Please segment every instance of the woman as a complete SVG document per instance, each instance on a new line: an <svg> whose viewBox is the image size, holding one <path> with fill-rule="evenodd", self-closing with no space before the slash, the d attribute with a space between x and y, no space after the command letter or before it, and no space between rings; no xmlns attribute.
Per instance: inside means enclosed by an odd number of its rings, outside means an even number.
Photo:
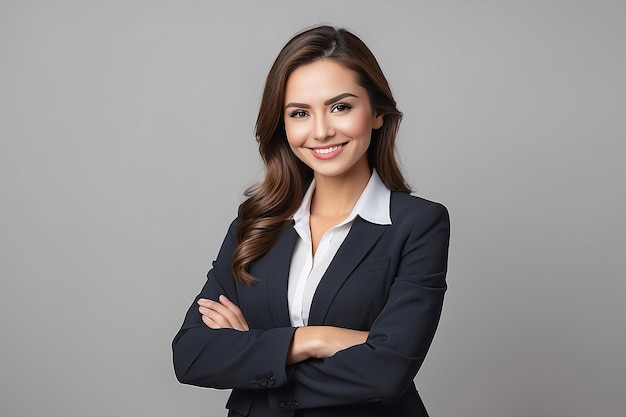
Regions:
<svg viewBox="0 0 626 417"><path fill-rule="evenodd" d="M202 290L191 307L173 343L174 365L178 381L197 386L234 389L227 404L230 416L427 416L413 381L432 340L440 316L445 288L449 227L448 213L443 206L411 195L394 156L395 140L401 117L386 80L372 53L357 37L345 30L322 26L298 34L285 45L269 72L255 128L266 171L264 181L246 192L246 199L228 232Z"/></svg>

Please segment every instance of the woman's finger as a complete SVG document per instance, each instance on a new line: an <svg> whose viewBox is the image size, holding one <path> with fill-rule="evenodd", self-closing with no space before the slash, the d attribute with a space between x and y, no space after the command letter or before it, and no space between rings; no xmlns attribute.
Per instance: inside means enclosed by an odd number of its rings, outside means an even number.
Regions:
<svg viewBox="0 0 626 417"><path fill-rule="evenodd" d="M200 314L210 317L221 328L231 328L242 331L249 330L245 321L242 324L240 318L235 314L236 313L219 302L206 299L202 299L198 301ZM238 307L234 307L238 310Z"/></svg>
<svg viewBox="0 0 626 417"><path fill-rule="evenodd" d="M218 329L223 328L220 326L208 316L202 315L202 319L206 326L212 329Z"/></svg>
<svg viewBox="0 0 626 417"><path fill-rule="evenodd" d="M219 300L222 305L223 305L235 315L241 326L244 330L249 330L247 322L240 308L226 297L225 295L220 295Z"/></svg>
<svg viewBox="0 0 626 417"><path fill-rule="evenodd" d="M227 319L230 326L229 327L244 331L249 330L246 320L238 306L233 303L225 296L221 295L219 299L219 302L207 299L201 299L197 301L199 305L216 311Z"/></svg>
<svg viewBox="0 0 626 417"><path fill-rule="evenodd" d="M233 328L226 318L214 310L208 309L200 306L199 310L205 324L210 323L209 328Z"/></svg>

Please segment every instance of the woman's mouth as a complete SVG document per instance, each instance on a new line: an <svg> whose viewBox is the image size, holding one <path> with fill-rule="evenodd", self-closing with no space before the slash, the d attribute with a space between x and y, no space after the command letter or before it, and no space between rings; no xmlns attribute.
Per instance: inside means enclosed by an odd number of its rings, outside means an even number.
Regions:
<svg viewBox="0 0 626 417"><path fill-rule="evenodd" d="M326 147L310 148L312 155L318 159L326 160L331 159L335 157L340 154L344 147L348 142L343 143Z"/></svg>
<svg viewBox="0 0 626 417"><path fill-rule="evenodd" d="M312 149L315 153L322 154L328 154L336 151L342 148L345 144L346 143L342 144L339 144L331 147L325 148L312 148Z"/></svg>

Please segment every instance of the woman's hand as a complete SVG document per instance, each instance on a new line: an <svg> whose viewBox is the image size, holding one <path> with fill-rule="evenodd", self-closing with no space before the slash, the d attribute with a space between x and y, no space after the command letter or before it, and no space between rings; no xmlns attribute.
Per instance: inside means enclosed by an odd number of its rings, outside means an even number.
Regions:
<svg viewBox="0 0 626 417"><path fill-rule="evenodd" d="M330 357L340 351L356 345L364 343L367 339L369 332L330 326L307 326L296 329L287 360L287 364L294 364L312 358L325 358Z"/></svg>
<svg viewBox="0 0 626 417"><path fill-rule="evenodd" d="M365 342L369 334L368 332L330 326L307 326L296 329L288 355L287 364L292 364L312 358L325 358L330 357L340 351ZM218 301L203 299L198 299L199 311L206 326L212 329L230 328L241 331L248 331L249 329L246 319L238 306L230 301L226 296L220 295Z"/></svg>
<svg viewBox="0 0 626 417"><path fill-rule="evenodd" d="M224 295L219 295L219 301L215 301L207 299L198 299L199 310L203 321L209 328L214 329L229 328L241 331L248 331L249 328L245 318L238 306L233 303Z"/></svg>

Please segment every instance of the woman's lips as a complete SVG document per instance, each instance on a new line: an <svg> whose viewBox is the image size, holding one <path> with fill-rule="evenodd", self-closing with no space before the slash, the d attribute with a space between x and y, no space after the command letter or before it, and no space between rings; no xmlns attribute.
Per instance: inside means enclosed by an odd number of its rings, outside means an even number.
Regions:
<svg viewBox="0 0 626 417"><path fill-rule="evenodd" d="M340 154L343 148L348 142L322 148L310 148L311 152L316 158L321 159L331 159L335 157Z"/></svg>

